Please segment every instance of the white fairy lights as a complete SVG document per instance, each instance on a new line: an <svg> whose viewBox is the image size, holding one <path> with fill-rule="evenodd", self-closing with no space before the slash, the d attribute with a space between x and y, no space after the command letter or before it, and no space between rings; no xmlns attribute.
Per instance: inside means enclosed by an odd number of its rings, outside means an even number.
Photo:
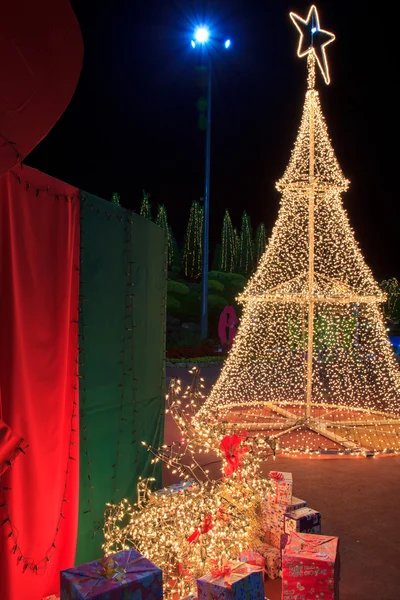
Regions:
<svg viewBox="0 0 400 600"><path fill-rule="evenodd" d="M396 452L400 450L400 371L387 335L381 307L386 297L377 284L363 258L342 203L341 195L350 185L341 171L330 141L315 84L315 63L321 51L310 45L307 55L308 67L308 85L300 127L287 169L276 185L282 196L279 214L266 250L256 272L239 298L244 307L241 323L232 348L219 378L195 419L197 426L203 428L217 420L226 421L232 429L236 426L259 430L284 453L322 453L328 451L357 454ZM304 24L311 25L311 10Z"/></svg>
<svg viewBox="0 0 400 600"><path fill-rule="evenodd" d="M183 598L196 591L196 579L212 570L214 560L221 566L228 560L237 560L240 551L258 545L261 541L265 526L261 518L263 499L272 491L269 482L261 474L261 465L271 453L271 448L261 439L248 438L240 444L246 448L240 469L224 479L214 480L210 479L207 468L200 466L195 457L200 452L207 454L211 448L204 444L202 435L195 435L191 423L191 415L202 399L202 381L197 370L192 384L182 395L179 381L173 380L170 385L167 397L168 410L179 427L182 437L180 441L156 450L142 442L153 456L153 462L163 461L168 469L182 481L194 480L192 486L175 493L149 492L148 480L140 480L138 486L138 502L133 505L126 498L116 505L108 504L105 511L104 535L105 541L103 548L105 554L134 547L163 570L164 597L173 600ZM216 423L213 432L218 445L211 449L216 450L224 434L223 425Z"/></svg>

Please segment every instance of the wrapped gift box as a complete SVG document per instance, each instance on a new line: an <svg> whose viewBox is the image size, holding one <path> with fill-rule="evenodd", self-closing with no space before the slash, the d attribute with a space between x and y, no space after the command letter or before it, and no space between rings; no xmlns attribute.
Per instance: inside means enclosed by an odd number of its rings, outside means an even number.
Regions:
<svg viewBox="0 0 400 600"><path fill-rule="evenodd" d="M307 507L303 507L292 512L285 514L284 519L284 532L287 533L295 532L312 533L321 533L321 513L313 509Z"/></svg>
<svg viewBox="0 0 400 600"><path fill-rule="evenodd" d="M292 496L291 504L288 505L285 512L292 512L299 509L307 506L307 502L294 496Z"/></svg>
<svg viewBox="0 0 400 600"><path fill-rule="evenodd" d="M256 551L252 550L247 550L241 552L239 557L240 561L248 564L258 566L264 568L265 564L265 560L263 555Z"/></svg>
<svg viewBox="0 0 400 600"><path fill-rule="evenodd" d="M183 492L197 486L197 482L193 479L187 479L189 480L179 482L170 486L161 489L154 492L154 495L159 496L166 495Z"/></svg>
<svg viewBox="0 0 400 600"><path fill-rule="evenodd" d="M280 532L271 531L267 531L265 538L265 542L269 545L274 547L275 548L280 549L281 539L281 537L282 533Z"/></svg>
<svg viewBox="0 0 400 600"><path fill-rule="evenodd" d="M292 501L292 497L293 479L291 473L285 472L270 471L269 476L269 480L271 484L272 488L270 496L270 501L276 504L282 504L286 506L291 505Z"/></svg>
<svg viewBox="0 0 400 600"><path fill-rule="evenodd" d="M221 575L220 576L216 573L203 576L197 580L198 600L264 600L264 591L263 568L237 561L227 563L229 574Z"/></svg>
<svg viewBox="0 0 400 600"><path fill-rule="evenodd" d="M61 600L124 600L130 596L134 597L138 596L146 600L162 600L162 571L133 548L110 556L106 559L93 561L77 567L60 571Z"/></svg>
<svg viewBox="0 0 400 600"><path fill-rule="evenodd" d="M303 600L323 598L323 600L338 600L339 594L340 563L339 559L338 537L326 536L291 532L287 544L282 553L282 600Z"/></svg>
<svg viewBox="0 0 400 600"><path fill-rule="evenodd" d="M257 551L262 555L264 559L265 569L267 576L271 579L275 579L280 576L281 564L281 553L280 549L272 546L266 543L263 543L257 547Z"/></svg>
<svg viewBox="0 0 400 600"><path fill-rule="evenodd" d="M284 521L285 511L283 505L272 505L266 509L264 515L265 531L264 540L266 543L278 548L280 547L280 537L284 530Z"/></svg>

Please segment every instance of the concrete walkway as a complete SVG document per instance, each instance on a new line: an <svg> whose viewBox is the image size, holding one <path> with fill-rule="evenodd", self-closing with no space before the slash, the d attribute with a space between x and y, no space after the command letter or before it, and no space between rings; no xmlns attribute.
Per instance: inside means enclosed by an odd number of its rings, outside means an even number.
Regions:
<svg viewBox="0 0 400 600"><path fill-rule="evenodd" d="M265 473L272 469L293 472L295 496L306 499L309 506L322 512L322 534L340 537L341 569L340 600L400 600L400 457L338 459L292 459L279 457L265 463ZM165 425L165 444L177 439L179 433L168 414ZM216 381L220 367L203 368L202 373L207 389ZM269 600L280 600L280 580L267 583L266 592ZM167 377L178 376L184 384L192 379L185 368L167 368ZM218 477L220 466L218 462L212 465L211 473ZM164 485L168 485L174 481L168 472L164 475ZM208 460L218 460L216 455Z"/></svg>

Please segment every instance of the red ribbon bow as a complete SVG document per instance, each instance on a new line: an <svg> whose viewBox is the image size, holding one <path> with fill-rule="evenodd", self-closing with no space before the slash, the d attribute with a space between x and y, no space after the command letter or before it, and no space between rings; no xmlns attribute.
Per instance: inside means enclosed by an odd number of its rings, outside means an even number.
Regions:
<svg viewBox="0 0 400 600"><path fill-rule="evenodd" d="M187 542L190 543L197 542L202 534L207 533L212 530L214 526L211 513L208 513L204 518L202 523L200 527L193 532L189 538L187 538Z"/></svg>
<svg viewBox="0 0 400 600"><path fill-rule="evenodd" d="M167 581L168 587L172 590L177 589L179 581L184 581L188 582L192 580L194 574L189 570L184 568L183 562L178 562L175 569L173 573L173 578ZM172 594L172 600L180 600L180 595L177 591Z"/></svg>
<svg viewBox="0 0 400 600"><path fill-rule="evenodd" d="M224 524L228 523L231 519L231 518L225 507L226 506L220 506L218 509L216 516L216 520L222 522L222 524Z"/></svg>
<svg viewBox="0 0 400 600"><path fill-rule="evenodd" d="M232 587L230 580L230 576L232 572L232 566L228 563L221 567L217 567L217 560L213 559L210 562L215 565L211 572L212 577L217 578L224 578L224 582L228 590L231 591Z"/></svg>
<svg viewBox="0 0 400 600"><path fill-rule="evenodd" d="M247 437L247 432L244 431L239 434L228 435L223 438L220 444L220 449L224 456L227 462L224 468L224 472L226 476L229 476L241 468L242 460L242 455L249 451L249 447L247 446L240 447L240 445Z"/></svg>
<svg viewBox="0 0 400 600"><path fill-rule="evenodd" d="M272 479L277 480L281 480L284 478L283 473L275 471L271 471L269 474L269 477Z"/></svg>

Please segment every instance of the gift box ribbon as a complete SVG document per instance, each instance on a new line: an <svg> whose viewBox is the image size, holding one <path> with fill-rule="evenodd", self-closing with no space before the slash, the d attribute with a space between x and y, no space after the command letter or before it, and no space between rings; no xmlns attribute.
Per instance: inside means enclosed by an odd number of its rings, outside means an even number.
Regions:
<svg viewBox="0 0 400 600"><path fill-rule="evenodd" d="M241 579L243 574L247 575L256 572L263 572L262 568L258 566L248 564L244 565L240 562L228 562L223 567L214 567L211 572L212 577L208 582L208 596L210 599L210 588L211 584L216 584L223 585L228 589L230 594L232 591L232 584ZM249 597L249 588L248 581L246 578L246 597ZM212 563L216 564L217 560L213 560ZM224 582L220 582L221 578Z"/></svg>
<svg viewBox="0 0 400 600"><path fill-rule="evenodd" d="M330 542L336 540L335 536L327 538L324 535L324 539L319 539L323 536L315 536L315 539L309 540L305 540L296 533L292 531L291 535L290 542L296 538L300 545L299 552L306 551L312 553L318 554L321 556L325 556L329 558L329 554L321 549L321 547Z"/></svg>
<svg viewBox="0 0 400 600"><path fill-rule="evenodd" d="M98 584L106 579L119 581L121 583L126 583L125 575L135 573L152 573L156 567L149 561L145 564L136 564L146 559L142 556L137 556L133 559L131 559L132 552L137 552L131 549L124 565L122 567L119 562L109 558L97 561L102 567L102 570L97 570L92 573L86 573L77 571L69 574L79 578L80 582L95 580L92 586L83 597L87 598Z"/></svg>

